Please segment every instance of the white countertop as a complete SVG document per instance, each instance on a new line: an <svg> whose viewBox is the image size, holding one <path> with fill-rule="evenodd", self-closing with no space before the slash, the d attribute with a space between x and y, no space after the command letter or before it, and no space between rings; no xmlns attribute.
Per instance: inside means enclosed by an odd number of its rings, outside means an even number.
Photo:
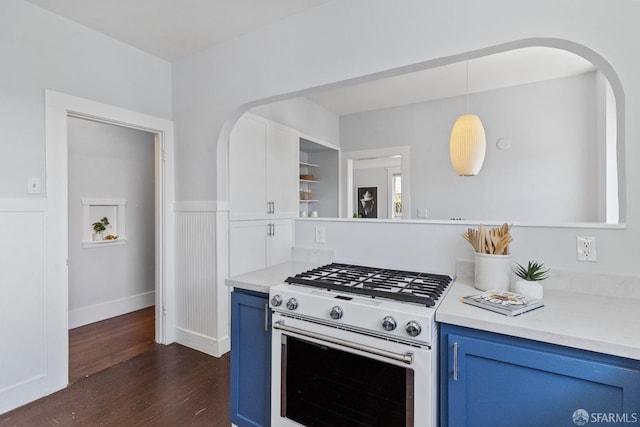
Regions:
<svg viewBox="0 0 640 427"><path fill-rule="evenodd" d="M225 284L230 287L235 287L248 290L265 293L269 293L270 287L283 283L286 278L305 271L322 265L315 262L303 261L291 261L263 269L247 273L226 279Z"/></svg>
<svg viewBox="0 0 640 427"><path fill-rule="evenodd" d="M635 298L624 298L617 296L591 294L544 288L544 298L545 306L515 317L511 317L466 304L461 302L462 297L481 292L472 286L473 279L463 277L455 281L436 311L436 321L466 327L603 353L640 360L640 300Z"/></svg>
<svg viewBox="0 0 640 427"><path fill-rule="evenodd" d="M283 263L266 268L246 273L225 279L225 284L232 288L237 287L239 288L268 294L270 287L283 283L285 279L296 274L333 262L334 256L334 249L318 248L292 247L291 261Z"/></svg>

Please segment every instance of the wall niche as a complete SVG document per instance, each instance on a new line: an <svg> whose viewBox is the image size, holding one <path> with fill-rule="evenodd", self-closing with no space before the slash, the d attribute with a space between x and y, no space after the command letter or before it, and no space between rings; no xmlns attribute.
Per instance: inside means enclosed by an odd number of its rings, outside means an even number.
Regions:
<svg viewBox="0 0 640 427"><path fill-rule="evenodd" d="M83 215L82 226L83 233L82 244L83 248L93 248L117 245L124 245L126 241L125 212L126 200L122 198L107 199L105 198L82 198ZM103 218L107 218L108 222L101 236L94 237L95 231L93 227L93 223L100 222Z"/></svg>

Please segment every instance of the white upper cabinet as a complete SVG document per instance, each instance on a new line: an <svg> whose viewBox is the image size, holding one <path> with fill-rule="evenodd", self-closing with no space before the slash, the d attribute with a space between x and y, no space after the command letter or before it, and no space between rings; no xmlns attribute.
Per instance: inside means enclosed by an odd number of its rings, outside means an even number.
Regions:
<svg viewBox="0 0 640 427"><path fill-rule="evenodd" d="M296 217L298 212L298 176L299 136L298 132L271 122L267 148L267 168L266 173L267 193L267 200L273 203L272 209L277 217Z"/></svg>
<svg viewBox="0 0 640 427"><path fill-rule="evenodd" d="M291 218L297 216L298 184L297 170L298 166L298 135L296 131L251 114L245 114L236 124L230 136L229 157L229 186L230 220L274 218Z"/></svg>
<svg viewBox="0 0 640 427"><path fill-rule="evenodd" d="M264 215L267 210L266 187L265 181L266 171L266 142L268 135L268 122L253 116L245 115L238 120L230 135L229 156L229 197L231 217L238 219L259 217L258 213Z"/></svg>

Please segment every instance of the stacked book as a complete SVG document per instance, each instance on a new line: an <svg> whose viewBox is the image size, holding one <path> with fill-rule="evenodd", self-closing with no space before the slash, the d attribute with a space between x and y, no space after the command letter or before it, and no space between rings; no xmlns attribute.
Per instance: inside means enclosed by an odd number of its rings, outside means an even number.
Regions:
<svg viewBox="0 0 640 427"><path fill-rule="evenodd" d="M543 300L528 298L516 293L495 289L468 296L462 298L462 302L499 313L509 316L516 316L535 309L544 306Z"/></svg>

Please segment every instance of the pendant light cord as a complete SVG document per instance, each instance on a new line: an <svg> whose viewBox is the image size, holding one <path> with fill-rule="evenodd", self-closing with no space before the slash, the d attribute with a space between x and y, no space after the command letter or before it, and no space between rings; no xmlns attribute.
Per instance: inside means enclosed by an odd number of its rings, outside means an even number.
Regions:
<svg viewBox="0 0 640 427"><path fill-rule="evenodd" d="M467 59L466 64L466 111L468 115L469 113L469 62Z"/></svg>

